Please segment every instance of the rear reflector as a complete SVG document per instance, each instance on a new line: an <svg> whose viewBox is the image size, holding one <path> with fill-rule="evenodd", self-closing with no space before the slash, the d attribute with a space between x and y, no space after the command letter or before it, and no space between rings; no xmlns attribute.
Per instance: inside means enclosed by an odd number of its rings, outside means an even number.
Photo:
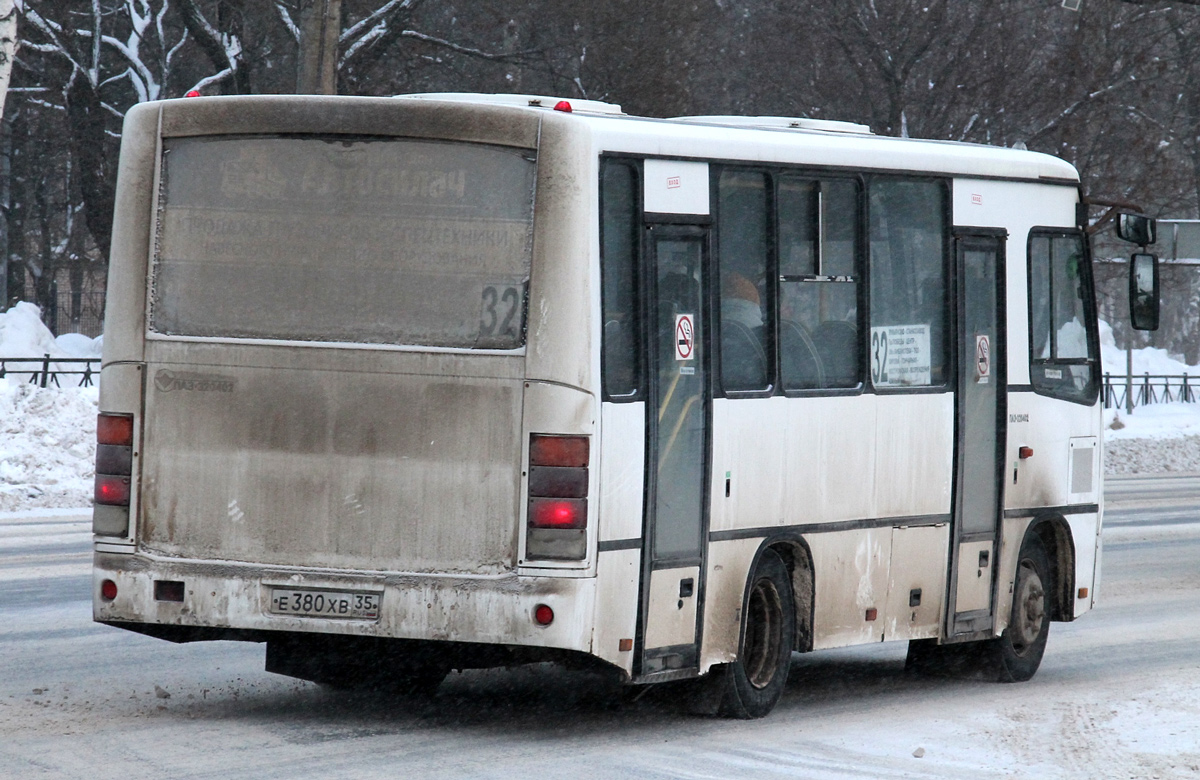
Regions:
<svg viewBox="0 0 1200 780"><path fill-rule="evenodd" d="M130 477L122 476L96 474L94 485L94 499L97 504L120 506L128 506L130 502Z"/></svg>
<svg viewBox="0 0 1200 780"><path fill-rule="evenodd" d="M534 619L539 625L546 626L552 623L554 618L554 613L551 607L544 604L540 604L535 607L534 614Z"/></svg>
<svg viewBox="0 0 1200 780"><path fill-rule="evenodd" d="M586 467L589 462L589 438L585 436L562 436L531 434L529 462L531 466Z"/></svg>
<svg viewBox="0 0 1200 780"><path fill-rule="evenodd" d="M531 498L529 504L529 524L530 528L581 529L586 527L587 515L587 499L580 499Z"/></svg>
<svg viewBox="0 0 1200 780"><path fill-rule="evenodd" d="M100 591L103 598L108 601L111 601L115 599L118 593L117 586L115 582L109 579L102 580Z"/></svg>
<svg viewBox="0 0 1200 780"><path fill-rule="evenodd" d="M97 419L97 444L108 445L133 446L133 415L124 414L100 413Z"/></svg>

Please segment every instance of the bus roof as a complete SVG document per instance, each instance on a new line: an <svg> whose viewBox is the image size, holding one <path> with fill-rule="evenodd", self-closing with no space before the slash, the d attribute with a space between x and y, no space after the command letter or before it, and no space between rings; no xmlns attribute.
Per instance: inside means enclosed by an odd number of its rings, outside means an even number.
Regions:
<svg viewBox="0 0 1200 780"><path fill-rule="evenodd" d="M742 116L693 116L662 119L624 114L618 104L564 97L507 94L458 93L427 93L395 97L503 106L526 111L568 113L576 120L590 124L602 150L608 152L689 158L811 165L836 168L885 170L1077 184L1080 178L1073 164L1044 153L974 143L874 135L868 126L849 122L792 117Z"/></svg>
<svg viewBox="0 0 1200 780"><path fill-rule="evenodd" d="M1016 180L1077 185L1080 177L1072 164L1047 154L972 143L877 136L861 124L799 118L703 116L664 119L627 115L615 104L550 96L460 93L427 93L386 98L339 96L220 96L162 101L136 106L132 113L164 107L163 135L273 132L276 125L289 132L379 133L386 127L407 135L422 125L386 118L402 101L427 104L431 110L479 111L478 121L462 116L471 130L460 139L531 147L536 145L537 123L520 123L520 131L503 116L536 115L559 126L586 129L596 153L771 165L782 164L854 171L878 171Z"/></svg>

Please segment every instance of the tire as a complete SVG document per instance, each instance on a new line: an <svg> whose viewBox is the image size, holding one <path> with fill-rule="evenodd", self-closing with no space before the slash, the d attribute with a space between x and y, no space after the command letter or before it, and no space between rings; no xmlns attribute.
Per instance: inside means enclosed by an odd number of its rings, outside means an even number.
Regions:
<svg viewBox="0 0 1200 780"><path fill-rule="evenodd" d="M790 577L786 566L775 552L768 550L762 554L748 584L745 613L737 660L713 671L720 681L721 697L717 712L722 717L743 719L762 718L773 709L783 694L790 666L795 632L795 609Z"/></svg>
<svg viewBox="0 0 1200 780"><path fill-rule="evenodd" d="M1006 682L1022 682L1031 679L1039 668L1047 644L1050 619L1050 589L1052 585L1050 561L1042 541L1035 535L1030 535L1022 545L1014 585L1012 610L1008 627L999 638L992 640L999 680Z"/></svg>

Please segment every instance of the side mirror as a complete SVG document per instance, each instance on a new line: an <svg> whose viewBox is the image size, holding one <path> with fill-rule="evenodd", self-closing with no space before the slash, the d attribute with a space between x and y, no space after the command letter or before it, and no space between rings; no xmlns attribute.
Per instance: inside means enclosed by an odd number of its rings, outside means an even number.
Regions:
<svg viewBox="0 0 1200 780"><path fill-rule="evenodd" d="M1132 327L1137 330L1154 331L1158 329L1160 313L1158 259L1154 254L1137 253L1131 256L1129 284L1130 302L1130 315Z"/></svg>
<svg viewBox="0 0 1200 780"><path fill-rule="evenodd" d="M1156 242L1156 220L1147 216L1125 213L1119 213L1117 221L1117 236L1123 240L1143 247Z"/></svg>

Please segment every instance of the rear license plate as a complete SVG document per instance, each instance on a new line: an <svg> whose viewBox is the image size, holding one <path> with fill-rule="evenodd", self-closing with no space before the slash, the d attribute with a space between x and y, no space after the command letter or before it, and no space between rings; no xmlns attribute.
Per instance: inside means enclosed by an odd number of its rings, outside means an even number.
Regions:
<svg viewBox="0 0 1200 780"><path fill-rule="evenodd" d="M275 614L292 615L307 617L342 618L378 620L382 593L374 592L355 592L320 590L305 590L272 588L270 611Z"/></svg>

